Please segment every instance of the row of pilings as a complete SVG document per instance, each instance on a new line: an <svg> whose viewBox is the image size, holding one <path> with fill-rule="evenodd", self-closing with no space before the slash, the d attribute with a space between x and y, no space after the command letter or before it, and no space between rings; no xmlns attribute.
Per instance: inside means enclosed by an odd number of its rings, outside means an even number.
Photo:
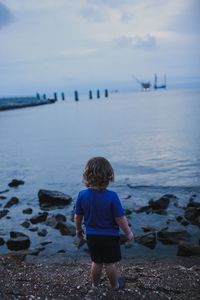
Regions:
<svg viewBox="0 0 200 300"><path fill-rule="evenodd" d="M99 89L95 92L97 93L93 93L90 89L88 95L90 100L91 99L97 98L97 99L101 98L101 93ZM38 100L43 99L47 99L46 93L42 95L38 93L37 92L36 97ZM79 93L76 89L74 92L74 99L75 101L79 101L80 97L79 98ZM103 96L103 97L108 98L109 94L108 93L108 89L105 89L103 93L102 92ZM53 95L53 98L56 102L58 99L58 93L55 92ZM63 91L61 94L61 99L64 100L66 99L65 93Z"/></svg>

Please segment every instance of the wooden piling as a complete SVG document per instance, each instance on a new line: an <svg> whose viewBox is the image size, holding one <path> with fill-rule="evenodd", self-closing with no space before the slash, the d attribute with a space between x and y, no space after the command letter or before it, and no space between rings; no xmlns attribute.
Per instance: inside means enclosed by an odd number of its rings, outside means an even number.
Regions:
<svg viewBox="0 0 200 300"><path fill-rule="evenodd" d="M100 98L100 90L97 90L97 98Z"/></svg>
<svg viewBox="0 0 200 300"><path fill-rule="evenodd" d="M77 89L75 92L74 90L74 93L75 101L79 101L79 97Z"/></svg>
<svg viewBox="0 0 200 300"><path fill-rule="evenodd" d="M40 100L40 94L38 92L36 95L37 100Z"/></svg>
<svg viewBox="0 0 200 300"><path fill-rule="evenodd" d="M65 96L63 91L61 94L62 101L63 100L65 100Z"/></svg>
<svg viewBox="0 0 200 300"><path fill-rule="evenodd" d="M56 102L57 100L57 93L54 93L54 98Z"/></svg>
<svg viewBox="0 0 200 300"><path fill-rule="evenodd" d="M109 90L105 89L105 95L106 99L108 96L108 91Z"/></svg>
<svg viewBox="0 0 200 300"><path fill-rule="evenodd" d="M43 98L45 101L46 97L46 94L43 94Z"/></svg>
<svg viewBox="0 0 200 300"><path fill-rule="evenodd" d="M92 92L90 89L89 94L89 99L93 99Z"/></svg>

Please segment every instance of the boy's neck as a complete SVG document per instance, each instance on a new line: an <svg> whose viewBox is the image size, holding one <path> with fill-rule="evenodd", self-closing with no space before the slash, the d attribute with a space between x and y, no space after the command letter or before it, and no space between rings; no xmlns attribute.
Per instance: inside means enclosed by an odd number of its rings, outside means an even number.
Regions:
<svg viewBox="0 0 200 300"><path fill-rule="evenodd" d="M102 191L106 189L106 187L102 188L95 186L89 186L89 188L99 191Z"/></svg>

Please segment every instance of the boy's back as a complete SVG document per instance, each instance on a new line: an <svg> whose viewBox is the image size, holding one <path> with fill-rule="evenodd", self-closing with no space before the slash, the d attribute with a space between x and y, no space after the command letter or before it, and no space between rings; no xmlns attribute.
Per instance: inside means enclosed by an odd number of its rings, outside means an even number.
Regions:
<svg viewBox="0 0 200 300"><path fill-rule="evenodd" d="M84 190L79 193L76 205L76 214L84 215L84 220L86 228L86 234L95 234L110 235L119 236L119 227L115 220L116 217L120 217L124 215L124 212L119 199L116 193L110 190L105 189L101 190L97 190L92 188L89 188Z"/></svg>

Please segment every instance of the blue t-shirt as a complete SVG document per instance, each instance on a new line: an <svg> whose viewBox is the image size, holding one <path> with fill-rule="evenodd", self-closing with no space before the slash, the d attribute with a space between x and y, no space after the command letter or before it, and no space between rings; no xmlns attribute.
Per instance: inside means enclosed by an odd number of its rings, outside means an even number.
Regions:
<svg viewBox="0 0 200 300"><path fill-rule="evenodd" d="M84 216L84 221L86 228L86 234L107 235L115 236L119 236L119 227L115 220L116 217L120 217L124 215L124 211L121 204L120 200L118 196L115 192L106 189L100 190L93 189L89 188L79 192L75 207L75 214Z"/></svg>

